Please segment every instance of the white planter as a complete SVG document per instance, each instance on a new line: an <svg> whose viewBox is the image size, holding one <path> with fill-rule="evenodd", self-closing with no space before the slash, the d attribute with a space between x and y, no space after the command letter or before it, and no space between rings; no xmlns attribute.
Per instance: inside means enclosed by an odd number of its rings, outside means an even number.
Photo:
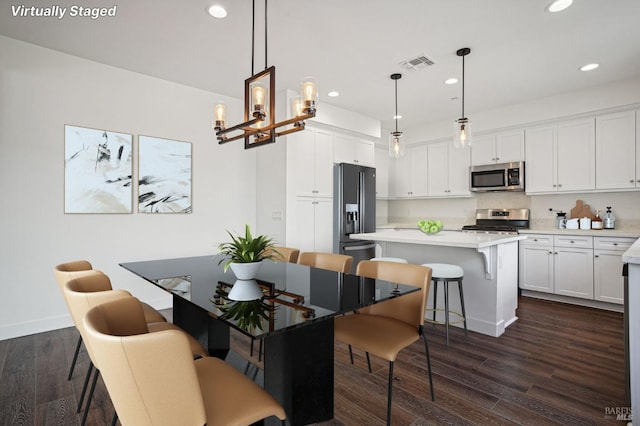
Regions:
<svg viewBox="0 0 640 426"><path fill-rule="evenodd" d="M242 280L251 280L255 278L259 269L262 264L261 260L260 262L246 263L231 263L230 266L237 279Z"/></svg>
<svg viewBox="0 0 640 426"><path fill-rule="evenodd" d="M231 300L238 301L249 301L256 300L262 298L264 294L262 290L256 280L239 280L234 283L227 297Z"/></svg>

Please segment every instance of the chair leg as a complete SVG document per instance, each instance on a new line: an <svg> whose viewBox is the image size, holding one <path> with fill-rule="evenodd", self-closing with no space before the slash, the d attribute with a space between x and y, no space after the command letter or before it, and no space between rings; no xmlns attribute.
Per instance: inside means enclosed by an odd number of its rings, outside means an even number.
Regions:
<svg viewBox="0 0 640 426"><path fill-rule="evenodd" d="M91 361L90 360L89 365L89 366L83 386L78 403L77 410L76 412L79 413L81 412L83 402L86 391L90 378L91 374L93 370L93 365Z"/></svg>
<svg viewBox="0 0 640 426"><path fill-rule="evenodd" d="M258 361L260 362L262 359L263 347L263 343L264 339L260 339L259 346Z"/></svg>
<svg viewBox="0 0 640 426"><path fill-rule="evenodd" d="M351 345L348 345L350 360L351 364L353 365L354 362L353 359L352 349Z"/></svg>
<svg viewBox="0 0 640 426"><path fill-rule="evenodd" d="M99 374L99 370L96 368L94 372L93 378L90 390L85 407L84 412L81 423L81 426L85 426L92 399Z"/></svg>
<svg viewBox="0 0 640 426"><path fill-rule="evenodd" d="M368 369L369 373L372 373L371 365L370 361L370 357L368 352L366 352L366 360L367 358Z"/></svg>
<svg viewBox="0 0 640 426"><path fill-rule="evenodd" d="M250 349L250 357L253 357L254 341L256 340L253 338L251 338Z"/></svg>
<svg viewBox="0 0 640 426"><path fill-rule="evenodd" d="M393 372L394 362L390 360L389 367L388 389L387 420L387 426L391 426L392 397L393 377Z"/></svg>
<svg viewBox="0 0 640 426"><path fill-rule="evenodd" d="M114 412L113 418L112 419L111 426L116 426L118 419L117 412Z"/></svg>
<svg viewBox="0 0 640 426"><path fill-rule="evenodd" d="M80 348L82 343L82 339L81 335L80 335L77 342L72 362L70 368L68 376L68 380L71 380L74 370L75 366L78 356Z"/></svg>
<svg viewBox="0 0 640 426"><path fill-rule="evenodd" d="M445 323L446 343L446 347L449 348L449 304L448 295L449 291L448 286L448 281L444 281L444 290L445 312Z"/></svg>
<svg viewBox="0 0 640 426"><path fill-rule="evenodd" d="M458 282L459 291L461 307L463 317L463 321L465 337L468 341L467 325L466 314L465 309L463 291L462 280L461 278Z"/></svg>
<svg viewBox="0 0 640 426"><path fill-rule="evenodd" d="M434 297L433 304L433 318L432 329L435 329L436 314L437 302L437 296L438 282L439 281L435 280L433 281L434 285L434 289L433 293Z"/></svg>
<svg viewBox="0 0 640 426"><path fill-rule="evenodd" d="M422 332L423 341L424 339L426 357L428 370L429 380L430 389L431 393L431 400L435 402L434 391L432 376L432 373L429 348L428 343L428 341L426 335Z"/></svg>

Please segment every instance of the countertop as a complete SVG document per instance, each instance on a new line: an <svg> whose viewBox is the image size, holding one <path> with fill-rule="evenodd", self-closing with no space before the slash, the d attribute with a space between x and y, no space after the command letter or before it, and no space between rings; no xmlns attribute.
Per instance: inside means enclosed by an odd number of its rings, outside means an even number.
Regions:
<svg viewBox="0 0 640 426"><path fill-rule="evenodd" d="M623 263L640 264L640 238L623 254L622 259Z"/></svg>
<svg viewBox="0 0 640 426"><path fill-rule="evenodd" d="M478 249L521 240L527 237L523 235L476 234L458 231L450 231L444 230L437 234L433 235L428 235L416 229L401 229L394 227L395 228L380 229L379 232L372 233L352 234L350 238L358 240L369 240L390 242L455 247L472 248Z"/></svg>
<svg viewBox="0 0 640 426"><path fill-rule="evenodd" d="M519 230L519 234L541 234L564 235L587 236L618 237L623 237L640 238L640 230L634 229L593 230L567 229L545 228L531 228L523 230Z"/></svg>

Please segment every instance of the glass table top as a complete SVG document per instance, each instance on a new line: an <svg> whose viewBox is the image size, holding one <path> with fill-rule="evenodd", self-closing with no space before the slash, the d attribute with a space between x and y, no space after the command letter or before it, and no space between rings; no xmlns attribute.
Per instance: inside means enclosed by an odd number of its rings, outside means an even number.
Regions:
<svg viewBox="0 0 640 426"><path fill-rule="evenodd" d="M256 281L262 291L263 298L250 301L235 301L228 298L229 291L237 280L230 268L226 273L218 262L224 257L217 255L202 256L121 263L122 267L177 297L190 302L208 312L214 317L223 320L243 333L257 338L261 338L313 322L322 320L407 293L418 291L417 287L334 272L291 263L264 261L257 274Z"/></svg>

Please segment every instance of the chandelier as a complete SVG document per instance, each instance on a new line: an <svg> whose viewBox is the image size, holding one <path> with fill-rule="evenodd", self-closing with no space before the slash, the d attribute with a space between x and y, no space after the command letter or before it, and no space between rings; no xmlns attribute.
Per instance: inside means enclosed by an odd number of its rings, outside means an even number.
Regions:
<svg viewBox="0 0 640 426"><path fill-rule="evenodd" d="M252 19L252 52L251 77L245 80L244 99L244 122L230 127L226 127L226 106L220 102L214 106L214 127L219 145L244 138L246 149L275 142L276 137L303 130L305 126L304 120L315 116L318 96L316 79L309 77L304 78L300 84L300 92L298 96L291 99L291 109L293 117L280 122L276 122L275 113L275 66L267 67L267 0L264 1L265 31L265 70L254 75L255 25L255 0L253 0Z"/></svg>

